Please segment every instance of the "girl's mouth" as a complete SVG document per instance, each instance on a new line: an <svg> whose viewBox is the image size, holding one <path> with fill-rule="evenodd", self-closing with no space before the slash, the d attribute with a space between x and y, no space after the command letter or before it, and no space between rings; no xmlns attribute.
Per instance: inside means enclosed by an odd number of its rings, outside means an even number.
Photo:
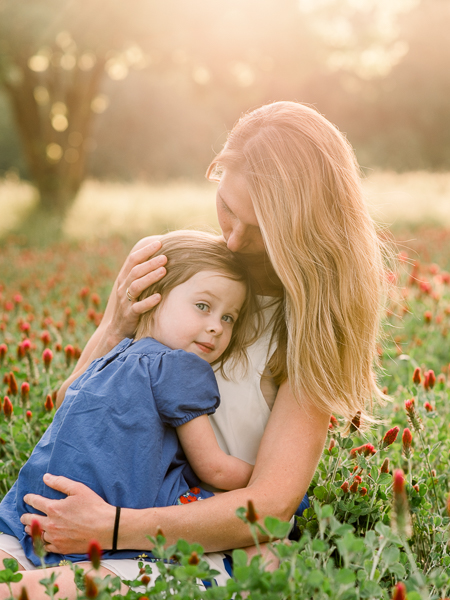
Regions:
<svg viewBox="0 0 450 600"><path fill-rule="evenodd" d="M214 345L207 343L194 342L199 347L202 352L209 353L213 351L214 349Z"/></svg>

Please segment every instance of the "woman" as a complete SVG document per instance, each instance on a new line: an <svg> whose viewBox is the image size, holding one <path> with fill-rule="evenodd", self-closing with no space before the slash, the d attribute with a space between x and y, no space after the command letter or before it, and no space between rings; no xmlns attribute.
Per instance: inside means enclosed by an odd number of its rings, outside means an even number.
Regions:
<svg viewBox="0 0 450 600"><path fill-rule="evenodd" d="M222 152L214 160L208 171L208 178L218 180L217 209L220 225L229 249L240 254L256 279L268 319L275 310L269 330L255 343L255 356L249 373L236 382L218 379L224 411L218 410L213 424L221 447L248 462L256 463L249 486L180 508L176 506L140 510L122 509L117 548L152 549L146 536L161 528L170 544L181 538L201 543L208 553L252 545L249 529L235 517L235 510L252 499L260 516L271 515L287 520L291 518L308 488L324 446L331 411L350 419L360 410L364 417L366 401L380 396L373 371L382 279L382 259L375 231L362 198L359 173L352 149L341 134L315 110L294 102L279 102L264 106L244 116L233 129ZM139 315L159 303L157 294L141 302L132 301L149 285L165 275L164 259L147 260L159 247L159 241L149 237L136 245L118 276L101 325L89 341L71 378L61 387L60 401L69 385L96 358L102 356L134 329ZM85 552L89 539L96 538L105 549L111 547L116 511L83 485L48 475L45 483L69 495L65 500L51 501L31 494L24 500L47 517L39 517L49 551L64 553ZM61 567L58 582L62 597L75 597L71 575ZM30 571L23 578L27 586L34 586L40 575ZM22 517L30 527L32 515Z"/></svg>

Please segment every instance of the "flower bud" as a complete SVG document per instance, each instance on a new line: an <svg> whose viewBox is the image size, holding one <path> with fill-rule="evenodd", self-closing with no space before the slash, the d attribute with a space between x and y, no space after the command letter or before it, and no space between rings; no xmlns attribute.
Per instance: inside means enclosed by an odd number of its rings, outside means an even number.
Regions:
<svg viewBox="0 0 450 600"><path fill-rule="evenodd" d="M338 427L339 425L338 421L334 415L331 415L330 419L329 428L331 430L332 430Z"/></svg>
<svg viewBox="0 0 450 600"><path fill-rule="evenodd" d="M350 429L350 433L354 433L360 429L361 421L361 411L358 411L354 417L351 422Z"/></svg>
<svg viewBox="0 0 450 600"><path fill-rule="evenodd" d="M362 454L367 457L376 454L376 450L372 444L365 444L361 446L351 449L350 454L351 457L354 458L358 455Z"/></svg>
<svg viewBox="0 0 450 600"><path fill-rule="evenodd" d="M27 410L26 413L26 419L29 423L31 421L32 417L32 412L29 410Z"/></svg>
<svg viewBox="0 0 450 600"><path fill-rule="evenodd" d="M347 480L340 486L344 493L348 493L349 489L349 484Z"/></svg>
<svg viewBox="0 0 450 600"><path fill-rule="evenodd" d="M258 515L255 510L252 500L248 500L246 516L246 518L250 523L254 523L259 519Z"/></svg>
<svg viewBox="0 0 450 600"><path fill-rule="evenodd" d="M396 426L387 431L383 438L381 445L381 449L384 449L392 444L396 441L399 432L399 428L400 427Z"/></svg>
<svg viewBox="0 0 450 600"><path fill-rule="evenodd" d="M88 553L89 559L94 569L97 570L100 568L100 563L101 559L102 551L100 544L96 540L92 540L89 545L88 549Z"/></svg>
<svg viewBox="0 0 450 600"><path fill-rule="evenodd" d="M380 472L383 473L389 473L389 458L385 458L380 469Z"/></svg>
<svg viewBox="0 0 450 600"><path fill-rule="evenodd" d="M334 438L333 437L330 441L330 444L328 450L330 453L334 447L335 447L336 443Z"/></svg>
<svg viewBox="0 0 450 600"><path fill-rule="evenodd" d="M415 409L415 402L414 398L405 401L405 407L407 414L408 419L413 428L418 432L422 430L423 426L420 418Z"/></svg>
<svg viewBox="0 0 450 600"><path fill-rule="evenodd" d="M402 435L402 453L405 458L409 459L411 455L412 434L409 428L405 428Z"/></svg>
<svg viewBox="0 0 450 600"><path fill-rule="evenodd" d="M403 583L399 582L401 583L397 583L394 589L392 600L406 600L407 594L406 590L406 586Z"/></svg>
<svg viewBox="0 0 450 600"><path fill-rule="evenodd" d="M51 341L51 336L48 330L45 330L41 333L40 338L44 346L44 348L46 348L50 345Z"/></svg>
<svg viewBox="0 0 450 600"><path fill-rule="evenodd" d="M361 497L365 497L363 496L367 495L367 489L366 487L362 487L359 492Z"/></svg>
<svg viewBox="0 0 450 600"><path fill-rule="evenodd" d="M357 492L359 484L361 480L361 478L357 478L360 480L358 481L356 476L353 482L350 486L350 492L354 493L355 494Z"/></svg>
<svg viewBox="0 0 450 600"><path fill-rule="evenodd" d="M146 586L150 583L151 579L147 574L144 574L141 578L140 580L143 585ZM191 564L190 561L189 564Z"/></svg>
<svg viewBox="0 0 450 600"><path fill-rule="evenodd" d="M66 367L70 367L75 355L75 351L73 346L69 344L64 349L66 360Z"/></svg>
<svg viewBox="0 0 450 600"><path fill-rule="evenodd" d="M413 378L413 382L415 385L419 385L421 382L421 371L420 367L416 367L414 371Z"/></svg>
<svg viewBox="0 0 450 600"><path fill-rule="evenodd" d="M43 539L43 532L40 523L36 518L31 521L31 536L33 544L33 548L36 555L42 558L46 553L45 547Z"/></svg>
<svg viewBox="0 0 450 600"><path fill-rule="evenodd" d="M2 365L6 356L8 350L8 346L4 343L0 344L0 366Z"/></svg>
<svg viewBox="0 0 450 600"><path fill-rule="evenodd" d="M97 586L93 579L87 574L84 576L85 596L90 599L98 597L99 592L98 588Z"/></svg>
<svg viewBox="0 0 450 600"><path fill-rule="evenodd" d="M424 403L424 408L425 408L427 412L432 412L434 410L432 405L428 402L428 401Z"/></svg>
<svg viewBox="0 0 450 600"><path fill-rule="evenodd" d="M30 340L31 339L25 338L21 343L22 350L24 355L26 355L30 352L32 348L32 344Z"/></svg>
<svg viewBox="0 0 450 600"><path fill-rule="evenodd" d="M18 386L17 381L13 372L10 372L9 377L9 387L13 396L16 396L18 393Z"/></svg>
<svg viewBox="0 0 450 600"><path fill-rule="evenodd" d="M435 374L433 370L429 370L425 375L424 380L424 387L426 391L433 388L436 382L436 379Z"/></svg>
<svg viewBox="0 0 450 600"><path fill-rule="evenodd" d="M408 504L405 487L405 482L403 470L398 469L394 471L393 480L393 507L391 521L391 526L395 533L396 533L403 537L409 538L412 534L411 521Z"/></svg>
<svg viewBox="0 0 450 600"><path fill-rule="evenodd" d="M25 356L25 351L23 347L22 343L18 343L20 344L17 347L17 358L19 361L23 359Z"/></svg>
<svg viewBox="0 0 450 600"><path fill-rule="evenodd" d="M397 469L394 471L393 486L394 494L400 494L404 492L405 481L403 472L401 469Z"/></svg>
<svg viewBox="0 0 450 600"><path fill-rule="evenodd" d="M191 565L198 565L200 561L197 552L193 551L191 554L191 555L188 560L188 563Z"/></svg>
<svg viewBox="0 0 450 600"><path fill-rule="evenodd" d="M47 347L43 352L42 356L44 364L44 369L45 367L46 372L48 372L53 358L53 354L51 350Z"/></svg>
<svg viewBox="0 0 450 600"><path fill-rule="evenodd" d="M424 320L426 323L430 323L432 319L432 315L431 311L428 310L424 312Z"/></svg>
<svg viewBox="0 0 450 600"><path fill-rule="evenodd" d="M22 404L25 408L28 405L30 388L30 384L27 382L23 382L21 385L21 398Z"/></svg>
<svg viewBox="0 0 450 600"><path fill-rule="evenodd" d="M91 296L91 301L93 305L97 307L100 306L101 300L100 301L100 297L97 293L93 293Z"/></svg>
<svg viewBox="0 0 450 600"><path fill-rule="evenodd" d="M54 406L51 395L49 394L47 394L45 404L45 409L47 412L51 412L53 410Z"/></svg>
<svg viewBox="0 0 450 600"><path fill-rule="evenodd" d="M20 596L19 594L18 600L29 600L29 598L26 587L22 586Z"/></svg>
<svg viewBox="0 0 450 600"><path fill-rule="evenodd" d="M11 401L9 397L5 395L3 405L3 411L6 419L8 420L11 418L13 411L13 406Z"/></svg>

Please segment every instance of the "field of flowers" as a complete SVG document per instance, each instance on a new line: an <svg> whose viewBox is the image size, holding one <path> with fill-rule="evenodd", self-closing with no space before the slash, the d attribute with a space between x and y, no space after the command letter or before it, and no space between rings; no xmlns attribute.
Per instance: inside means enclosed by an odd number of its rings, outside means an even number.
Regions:
<svg viewBox="0 0 450 600"><path fill-rule="evenodd" d="M382 423L361 433L357 414L347 435L342 424L332 418L327 445L309 491L311 506L298 521L297 541L275 543L272 550L280 559L280 567L274 572L265 572L262 557L256 556L249 564L244 551L234 551L234 577L225 588L212 586L200 591L195 580L212 578L199 546L180 541L176 546L165 547L162 535L155 540L155 555L174 559L164 566L159 586L142 591L129 590L126 599L157 597L210 598L300 598L355 600L362 598L439 600L450 596L449 502L450 416L450 230L429 229L396 232L400 241L396 268L387 274L391 284L379 349L379 382L393 400L375 411ZM93 242L62 242L38 251L21 246L20 239L11 238L0 250L0 498L7 492L40 436L53 418L55 391L71 371L83 346L100 320L113 280L131 244L119 238ZM287 525L270 518L260 523L251 506L238 511L237 517L246 521L254 534L262 527L274 538L285 538ZM115 588L115 581L101 582L92 575L84 578L78 573L81 598L110 598ZM14 564L8 562L0 573L1 587L18 578ZM55 582L43 580L50 598L56 597Z"/></svg>

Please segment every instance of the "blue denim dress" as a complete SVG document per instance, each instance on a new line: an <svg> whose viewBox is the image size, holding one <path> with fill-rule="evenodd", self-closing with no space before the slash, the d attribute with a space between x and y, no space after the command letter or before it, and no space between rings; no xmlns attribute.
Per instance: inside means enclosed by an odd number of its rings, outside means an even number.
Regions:
<svg viewBox="0 0 450 600"><path fill-rule="evenodd" d="M56 413L53 421L21 470L17 481L0 504L0 531L18 538L28 558L37 566L41 563L33 551L31 539L25 532L19 517L26 512L38 512L23 502L23 495L32 492L55 500L66 496L46 486L41 479L45 473L64 476L87 485L111 505L137 509L174 505L183 493L193 486L199 487L200 482L189 465L179 443L175 428L203 414L213 414L220 402L216 380L211 366L197 355L180 350L172 350L151 338L145 338L134 342L130 339L123 340L107 355L94 361L89 367L68 389L63 403ZM141 555L141 550L105 551L104 558L133 558ZM62 555L49 553L46 558L47 564L58 564L63 558L75 561L87 560L85 555ZM212 493L202 489L201 498L211 497Z"/></svg>

